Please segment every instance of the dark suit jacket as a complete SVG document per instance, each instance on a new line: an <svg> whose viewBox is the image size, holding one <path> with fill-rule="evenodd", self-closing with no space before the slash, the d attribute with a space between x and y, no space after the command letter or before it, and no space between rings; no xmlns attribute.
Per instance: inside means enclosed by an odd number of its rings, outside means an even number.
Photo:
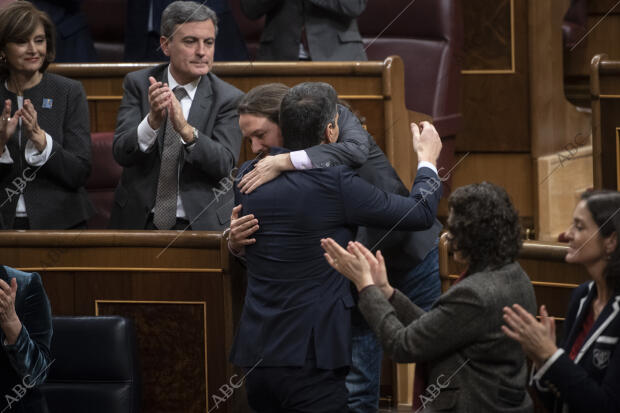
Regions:
<svg viewBox="0 0 620 413"><path fill-rule="evenodd" d="M550 411L561 413L564 407L569 413L582 412L612 413L620 411L620 395L619 391L620 379L620 294L616 293L602 311L589 332L574 362L569 356L572 347L582 328L584 320L591 308L592 302L597 295L594 282L590 281L576 288L572 296L564 328L565 336L561 347L565 351L547 370L536 384L536 388L540 397Z"/></svg>
<svg viewBox="0 0 620 413"><path fill-rule="evenodd" d="M229 221L232 208L233 195L230 175L237 163L242 138L238 124L237 103L243 93L209 72L200 80L187 121L199 131L198 142L190 149L183 149L180 160L179 189L185 211L194 230L217 230L225 228ZM115 193L115 201L111 214L110 227L121 229L144 229L155 202L161 160L160 156L163 143L164 124L160 127L157 142L148 153L140 151L137 135L137 127L149 112L148 94L149 76L165 81L167 64L129 73L124 80L124 94L119 111L113 146L114 157L123 168L121 179Z"/></svg>
<svg viewBox="0 0 620 413"><path fill-rule="evenodd" d="M294 61L298 60L300 43L302 36L302 29L305 25L310 57L315 61L354 61L367 60L356 19L365 9L367 0L241 0L242 11L249 19L257 19L264 15L266 16L265 26L260 41L260 47L258 53L258 60L285 60Z"/></svg>
<svg viewBox="0 0 620 413"><path fill-rule="evenodd" d="M370 224L390 228L401 219L400 226L412 229L422 229L432 226L440 196L440 192L431 190L437 175L427 167L418 172L411 197L407 198L385 193L361 179L347 166L305 171L287 172L248 195L241 195L235 186L236 203L243 203L243 214L253 213L260 221L260 228L254 235L257 243L246 247L248 282L245 303L238 330L231 352L231 363L240 366L251 367L261 360L260 367L277 366L303 366L310 345L316 356L317 368L330 369L351 365L351 351L350 310L354 305L349 286L349 281L330 267L325 260L320 244L320 238L331 237L343 246L352 239L356 226ZM245 163L241 170L243 174L250 163Z"/></svg>
<svg viewBox="0 0 620 413"><path fill-rule="evenodd" d="M338 123L340 131L338 142L330 145L319 145L305 150L314 166L321 168L330 166L345 165L355 168L360 177L382 190L386 192L408 197L409 192L383 152L376 143L370 134L365 131L355 115L343 106L339 104L338 108L339 116ZM360 227L357 234L357 239L369 248L376 246L384 254L390 273L400 273L407 272L421 262L426 256L437 244L438 236L442 226L436 218L433 227L423 231L390 231L387 237L388 230L370 227Z"/></svg>
<svg viewBox="0 0 620 413"><path fill-rule="evenodd" d="M14 164L0 164L0 184L4 190L0 192L0 206L4 224L12 229L19 195L8 190L15 191L20 180L25 181L24 196L31 229L67 229L90 218L94 210L84 187L91 171L91 145L88 106L85 93L81 83L55 74L45 72L40 83L34 87L24 92L24 99L30 99L36 111L39 125L53 140L52 152L47 162L41 167L30 166L26 163L24 152L27 141L23 136L20 148L17 130L6 145ZM5 88L4 81L0 79L0 100L11 99L13 112L18 108L16 95ZM44 108L44 99L52 99L46 103Z"/></svg>
<svg viewBox="0 0 620 413"><path fill-rule="evenodd" d="M395 361L401 363L428 362L430 368L427 390L431 384L440 390L433 400L425 403L426 411L469 413L488 412L514 412L529 413L533 411L532 402L525 388L527 367L521 346L502 332L502 308L518 303L531 313L536 311L536 302L530 279L517 262L495 270L487 270L472 274L453 286L434 303L430 311L425 312L397 290L389 302L377 287L370 286L359 293L359 308L370 326L380 339L384 351ZM430 398L435 391L427 392L423 395Z"/></svg>
<svg viewBox="0 0 620 413"><path fill-rule="evenodd" d="M51 360L50 353L50 347L52 335L52 320L50 304L38 273L25 273L6 266L0 266L0 278L10 285L10 279L16 278L18 287L15 303L15 310L23 326L15 344L8 346L0 345L0 390L3 396L0 400L0 410L21 412L23 405L36 406L41 404L40 395L33 389L28 389L25 399L18 404L14 403L9 410L5 395L15 396L12 389L16 384L21 384L24 379L26 383L38 386L45 380ZM0 343L4 342L5 336L4 332L0 328ZM39 411L29 408L22 411Z"/></svg>
<svg viewBox="0 0 620 413"><path fill-rule="evenodd" d="M169 59L160 51L160 29L161 15L164 10L174 0L158 0L154 1L153 14L155 21L154 32L148 33L150 0L129 0L127 4L125 35L125 61L165 61ZM238 61L249 60L246 45L227 0L207 0L206 2L196 1L204 4L216 13L218 21L218 30L214 57L214 61Z"/></svg>
<svg viewBox="0 0 620 413"><path fill-rule="evenodd" d="M44 0L35 0L31 2L39 9L46 12L51 18L55 26L57 35L56 40L56 62L93 62L97 60L96 53L85 14L81 10L81 4L84 0L56 0L52 1Z"/></svg>

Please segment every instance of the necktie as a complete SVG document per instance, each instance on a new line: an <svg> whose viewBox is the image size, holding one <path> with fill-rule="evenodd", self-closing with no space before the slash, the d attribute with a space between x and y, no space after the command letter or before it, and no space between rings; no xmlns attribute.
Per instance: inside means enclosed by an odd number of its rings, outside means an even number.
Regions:
<svg viewBox="0 0 620 413"><path fill-rule="evenodd" d="M153 221L156 227L163 230L171 229L176 224L176 214L177 206L179 157L182 149L181 137L174 129L172 123L166 119L164 135L164 142L161 157L160 171L155 204L153 212L154 214ZM187 95L185 88L178 86L172 91L179 102Z"/></svg>

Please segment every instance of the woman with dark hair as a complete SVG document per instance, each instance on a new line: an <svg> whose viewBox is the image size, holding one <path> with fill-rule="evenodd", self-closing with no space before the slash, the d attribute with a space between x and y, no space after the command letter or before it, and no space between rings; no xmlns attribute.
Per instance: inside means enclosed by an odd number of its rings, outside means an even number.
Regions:
<svg viewBox="0 0 620 413"><path fill-rule="evenodd" d="M50 356L50 346L52 334L52 321L50 304L42 284L40 276L36 273L25 273L6 266L0 266L0 373L0 412L31 412L47 411L44 399L36 388L45 380L51 363Z"/></svg>
<svg viewBox="0 0 620 413"><path fill-rule="evenodd" d="M501 309L505 306L517 302L531 311L536 306L533 289L527 275L515 260L521 245L521 230L517 214L506 192L501 188L487 182L457 188L449 198L448 238L450 248L456 260L467 264L467 269L450 289L426 312L414 304L404 295L390 285L386 272L386 266L380 251L375 256L359 243L350 243L346 251L331 239L321 240L329 264L352 281L359 292L359 309L381 341L384 350L395 362L428 364L427 386L419 401L423 407L435 411L466 412L533 412L532 402L526 390L526 365L524 355L519 346L501 333L502 320Z"/></svg>
<svg viewBox="0 0 620 413"><path fill-rule="evenodd" d="M80 83L57 75L47 73L46 69L55 56L54 28L48 16L26 1L15 1L0 9L0 100L2 107L0 121L0 184L5 190L0 195L0 210L6 227L16 229L62 229L83 228L94 210L83 187L91 170L91 145L88 108L85 93Z"/></svg>
<svg viewBox="0 0 620 413"><path fill-rule="evenodd" d="M535 368L532 379L538 394L549 410L555 412L591 412L602 413L620 412L620 344L620 250L617 237L620 233L620 193L613 191L593 191L584 193L573 214L573 221L566 233L569 245L566 262L582 264L593 280L576 287L570 302L564 328L565 335L560 348L556 346L555 324L553 318L549 317L544 304L540 309L541 322L537 322L534 316L517 304L504 308L504 317L508 326L503 327L505 334L520 343L527 356L533 361Z"/></svg>

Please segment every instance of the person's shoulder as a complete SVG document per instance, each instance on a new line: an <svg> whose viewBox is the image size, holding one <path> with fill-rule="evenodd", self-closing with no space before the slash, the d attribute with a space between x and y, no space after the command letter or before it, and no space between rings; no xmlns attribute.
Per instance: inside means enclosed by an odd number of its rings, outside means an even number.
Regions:
<svg viewBox="0 0 620 413"><path fill-rule="evenodd" d="M2 266L4 270L5 270L7 274L9 279L16 278L19 287L21 288L34 282L41 284L41 279L39 274L35 272L31 273L18 270L14 268L6 266Z"/></svg>
<svg viewBox="0 0 620 413"><path fill-rule="evenodd" d="M573 290L571 298L571 301L575 301L585 297L595 288L594 285L594 281L589 281L581 284Z"/></svg>
<svg viewBox="0 0 620 413"><path fill-rule="evenodd" d="M45 76L48 82L56 87L56 88L68 90L68 89L81 88L82 86L81 82L55 73L46 72Z"/></svg>
<svg viewBox="0 0 620 413"><path fill-rule="evenodd" d="M212 89L217 93L234 99L239 98L244 95L244 92L239 89L231 84L219 78L216 74L210 72L205 76L207 76L211 84Z"/></svg>
<svg viewBox="0 0 620 413"><path fill-rule="evenodd" d="M161 79L163 75L165 69L168 65L168 63L162 63L152 66L150 66L127 73L126 78L127 80L136 81L143 81L144 79L148 79L149 76L153 76L157 79Z"/></svg>

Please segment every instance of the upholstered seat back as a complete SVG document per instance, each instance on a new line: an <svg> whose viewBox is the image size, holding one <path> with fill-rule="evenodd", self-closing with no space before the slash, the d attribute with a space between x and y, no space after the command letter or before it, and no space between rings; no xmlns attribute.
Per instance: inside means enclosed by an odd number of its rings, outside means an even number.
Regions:
<svg viewBox="0 0 620 413"><path fill-rule="evenodd" d="M140 384L134 325L126 318L111 316L109 317L53 317L53 335L51 347L52 364L46 382L40 387L45 395L50 412L55 413L86 412L90 413L129 412L135 413L140 411Z"/></svg>
<svg viewBox="0 0 620 413"><path fill-rule="evenodd" d="M89 197L95 208L95 215L88 221L88 229L102 229L107 228L114 199L114 192L120 178L122 171L121 166L114 160L112 150L114 132L101 132L91 134L92 144L92 167L91 174L87 182L86 187Z"/></svg>
<svg viewBox="0 0 620 413"><path fill-rule="evenodd" d="M382 60L391 55L398 55L403 59L405 68L406 105L408 109L431 115L441 136L455 135L461 125L460 102L460 56L462 52L463 34L462 14L459 0L390 0L389 2L369 1L366 10L358 19L358 25L363 36L369 60Z"/></svg>

